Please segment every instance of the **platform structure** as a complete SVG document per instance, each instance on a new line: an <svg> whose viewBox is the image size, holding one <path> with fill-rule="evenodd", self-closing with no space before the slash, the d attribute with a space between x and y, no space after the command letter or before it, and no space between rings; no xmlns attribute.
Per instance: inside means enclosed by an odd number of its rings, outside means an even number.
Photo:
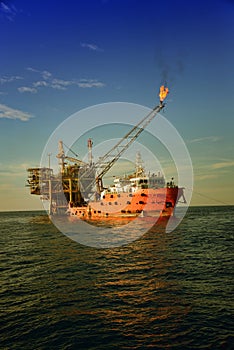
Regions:
<svg viewBox="0 0 234 350"><path fill-rule="evenodd" d="M66 213L69 203L72 203L72 205L84 205L84 199L81 194L79 177L80 171L80 167L77 165L70 165L65 168L63 173L55 175L53 173L53 169L49 168L42 167L32 168L27 169L28 175L27 186L30 187L30 193L36 195L40 195L42 200L49 201L49 210L50 214L62 214Z"/></svg>

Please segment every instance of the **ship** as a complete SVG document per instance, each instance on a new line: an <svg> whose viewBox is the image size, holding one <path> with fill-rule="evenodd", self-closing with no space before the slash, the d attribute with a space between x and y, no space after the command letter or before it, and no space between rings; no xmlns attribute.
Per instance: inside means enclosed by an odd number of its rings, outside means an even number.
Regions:
<svg viewBox="0 0 234 350"><path fill-rule="evenodd" d="M159 172L146 172L142 165L141 156L137 154L135 171L127 175L115 176L113 184L104 185L103 178L116 162L120 160L123 154L139 136L146 127L165 106L164 101L169 91L165 85L161 86L159 95L160 99L159 104L154 108L105 154L94 163L92 154L93 140L89 138L87 143L88 151L88 162L72 157L65 154L63 141L59 140L59 151L57 157L59 161L60 171L55 175L51 166L47 167L29 168L27 184L30 188L30 193L36 195L40 195L42 200L49 203L48 210L50 215L68 215L69 217L93 223L108 222L111 220L133 220L137 217L147 217L168 218L173 215L177 204L181 199L185 202L183 188L177 186L174 181L173 177L168 181L166 181L164 175Z"/></svg>
<svg viewBox="0 0 234 350"><path fill-rule="evenodd" d="M87 221L95 221L106 219L134 218L139 216L143 217L169 217L174 214L174 209L180 198L183 197L183 188L179 188L174 183L173 179L165 184L165 179L160 173L147 175L145 174L138 175L134 173L130 175L122 177L116 177L113 184L104 189L100 194L100 198L89 202L81 206L77 206L70 202L69 201L68 211L69 215L74 216Z"/></svg>

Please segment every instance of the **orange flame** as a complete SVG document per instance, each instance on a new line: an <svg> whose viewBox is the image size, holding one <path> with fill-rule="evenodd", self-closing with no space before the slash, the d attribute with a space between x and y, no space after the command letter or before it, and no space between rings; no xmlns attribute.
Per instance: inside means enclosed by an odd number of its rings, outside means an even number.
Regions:
<svg viewBox="0 0 234 350"><path fill-rule="evenodd" d="M160 87L159 98L160 96L160 102L163 102L169 92L169 89L163 85Z"/></svg>

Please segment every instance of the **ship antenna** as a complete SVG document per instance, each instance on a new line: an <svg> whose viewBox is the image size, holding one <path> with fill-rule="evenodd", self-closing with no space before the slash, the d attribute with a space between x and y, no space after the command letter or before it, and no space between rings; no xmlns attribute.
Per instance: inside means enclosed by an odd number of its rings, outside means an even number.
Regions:
<svg viewBox="0 0 234 350"><path fill-rule="evenodd" d="M93 142L91 138L89 138L88 141L88 160L90 167L92 164L93 159L92 150Z"/></svg>
<svg viewBox="0 0 234 350"><path fill-rule="evenodd" d="M145 175L145 169L144 171L143 161L141 155L142 154L138 151L136 155L136 177L143 176Z"/></svg>

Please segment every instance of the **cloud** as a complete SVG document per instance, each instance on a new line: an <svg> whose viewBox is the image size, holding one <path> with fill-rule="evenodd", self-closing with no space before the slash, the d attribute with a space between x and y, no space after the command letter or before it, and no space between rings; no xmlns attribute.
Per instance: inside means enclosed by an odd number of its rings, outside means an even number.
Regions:
<svg viewBox="0 0 234 350"><path fill-rule="evenodd" d="M216 142L221 140L222 138L218 136L208 136L206 137L198 138L187 141L190 143L200 143L208 141L209 142Z"/></svg>
<svg viewBox="0 0 234 350"><path fill-rule="evenodd" d="M214 179L218 178L218 175L216 174L205 174L203 175L196 175L196 181L201 181L205 180Z"/></svg>
<svg viewBox="0 0 234 350"><path fill-rule="evenodd" d="M232 160L227 160L225 161L219 162L212 164L212 168L215 169L220 169L228 167L233 167L234 165L234 161Z"/></svg>
<svg viewBox="0 0 234 350"><path fill-rule="evenodd" d="M40 71L36 69L31 67L27 67L26 70L33 72L38 72L36 73L40 72Z"/></svg>
<svg viewBox="0 0 234 350"><path fill-rule="evenodd" d="M53 89L59 90L63 90L63 91L68 89L62 85L58 84L52 84L49 86Z"/></svg>
<svg viewBox="0 0 234 350"><path fill-rule="evenodd" d="M26 112L24 112L20 110L14 109L5 105L1 104L0 105L0 118L11 119L24 121L28 121L30 119L34 116Z"/></svg>
<svg viewBox="0 0 234 350"><path fill-rule="evenodd" d="M38 82L34 82L33 85L35 87L47 87L49 85L48 82L44 81L36 81Z"/></svg>
<svg viewBox="0 0 234 350"><path fill-rule="evenodd" d="M28 92L31 93L37 93L37 89L29 87L23 86L21 87L19 87L18 90L20 93Z"/></svg>
<svg viewBox="0 0 234 350"><path fill-rule="evenodd" d="M75 81L71 80L66 80L54 78L55 79L52 79L51 83L51 87L52 85L56 85L60 86L65 87L75 84Z"/></svg>
<svg viewBox="0 0 234 350"><path fill-rule="evenodd" d="M81 88L84 88L103 87L105 86L105 84L96 80L88 80L84 81L84 80L76 83L78 84L75 84Z"/></svg>
<svg viewBox="0 0 234 350"><path fill-rule="evenodd" d="M103 87L106 85L104 83L95 79L82 79L76 80L78 79L69 80L61 79L54 77L53 76L50 72L45 70L41 71L31 67L28 67L27 70L33 72L40 74L41 76L44 80L39 80L35 82L32 84L34 88L41 88L46 87L58 90L65 90L69 87L72 86L76 86L80 88L98 88ZM20 93L21 92L25 92L30 90L25 90L21 89Z"/></svg>
<svg viewBox="0 0 234 350"><path fill-rule="evenodd" d="M81 43L80 45L82 46L80 47L87 48L92 51L104 51L96 45L91 43Z"/></svg>
<svg viewBox="0 0 234 350"><path fill-rule="evenodd" d="M66 80L56 79L52 79L50 87L60 89L65 89L69 86L74 85L72 86L77 86L81 88L103 87L105 84L94 79L89 79L71 80Z"/></svg>
<svg viewBox="0 0 234 350"><path fill-rule="evenodd" d="M45 70L41 72L42 77L46 80L47 79L48 79L53 75L51 73Z"/></svg>
<svg viewBox="0 0 234 350"><path fill-rule="evenodd" d="M95 79L78 79L80 80L75 79L67 80L54 77L53 76L49 71L45 70L42 71L31 67L27 67L26 69L34 73L38 73L41 77L42 79L39 80L32 83L32 87L22 87L18 88L19 93L20 92L30 92L35 93L41 88L51 88L57 90L67 90L68 87L72 86L76 86L80 88L100 88L105 86L106 85L102 82Z"/></svg>
<svg viewBox="0 0 234 350"><path fill-rule="evenodd" d="M50 71L45 70L41 71L37 69L30 67L25 68L29 71L36 73L39 73L42 77L42 78L46 80L52 77L52 73L48 72Z"/></svg>
<svg viewBox="0 0 234 350"><path fill-rule="evenodd" d="M9 21L13 21L17 13L17 10L15 6L13 5L8 4L8 6L5 1L0 1L0 11L1 15L8 19Z"/></svg>
<svg viewBox="0 0 234 350"><path fill-rule="evenodd" d="M1 78L0 79L0 83L3 84L12 82L17 80L24 79L20 76L8 76L10 77L5 76Z"/></svg>
<svg viewBox="0 0 234 350"><path fill-rule="evenodd" d="M26 170L27 169L31 167L33 167L33 165L28 163L23 163L5 164L1 163L0 166L0 176L2 177L16 176L21 176L21 175L25 176Z"/></svg>

